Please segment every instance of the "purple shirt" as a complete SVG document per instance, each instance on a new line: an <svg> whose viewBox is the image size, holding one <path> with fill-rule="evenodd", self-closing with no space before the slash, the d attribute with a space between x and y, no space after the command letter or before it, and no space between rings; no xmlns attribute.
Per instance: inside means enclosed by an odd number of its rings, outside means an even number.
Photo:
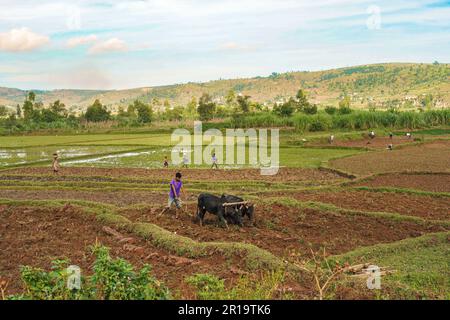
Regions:
<svg viewBox="0 0 450 320"><path fill-rule="evenodd" d="M176 193L176 197L173 193L173 189L174 188L170 187L170 191L169 196L170 198L174 199L174 198L179 196L182 185L182 181L177 181L174 179L173 179L170 184L172 186L173 184Z"/></svg>

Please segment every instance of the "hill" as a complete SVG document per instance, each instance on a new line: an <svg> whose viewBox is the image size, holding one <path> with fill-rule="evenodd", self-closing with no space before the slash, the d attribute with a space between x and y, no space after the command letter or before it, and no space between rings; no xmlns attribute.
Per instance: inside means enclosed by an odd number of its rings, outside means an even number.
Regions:
<svg viewBox="0 0 450 320"><path fill-rule="evenodd" d="M364 108L371 104L383 107L387 107L400 104L413 107L418 104L421 97L429 94L433 95L434 102L437 107L450 107L450 64L424 64L396 63L367 65L313 72L300 72L274 73L267 77L258 77L242 79L217 80L204 83L190 83L122 90L68 90L36 91L37 99L46 105L58 99L62 101L74 112L81 112L96 99L116 111L119 106L125 106L135 99L149 102L154 101L158 105L162 105L166 99L172 106L185 105L194 97L200 97L202 93L206 92L212 95L217 102L225 103L225 97L230 90L250 96L252 100L269 105L295 95L296 91L300 88L304 89L312 102L323 105L336 105L341 97L346 94L352 98L352 106L356 108ZM26 94L24 90L0 87L0 104L12 107L22 102Z"/></svg>

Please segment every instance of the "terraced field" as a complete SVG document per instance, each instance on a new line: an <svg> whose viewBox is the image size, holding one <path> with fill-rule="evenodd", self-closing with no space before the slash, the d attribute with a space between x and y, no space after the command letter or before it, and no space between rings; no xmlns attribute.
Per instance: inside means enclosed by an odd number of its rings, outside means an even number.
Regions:
<svg viewBox="0 0 450 320"><path fill-rule="evenodd" d="M449 298L450 224L449 154L450 146L447 139L421 143L389 151L382 149L366 152L336 148L326 157L304 162L299 158L302 165L282 167L276 176L262 176L257 169L214 170L195 168L182 170L186 193L183 197L184 214L176 219L173 211L158 217L167 201L168 183L178 168L160 169L97 166L97 160L74 167L62 164L61 173L53 174L46 163L0 169L0 277L8 279L8 293L21 292L19 265L30 265L49 268L51 259L67 257L85 270L92 264L92 258L85 249L97 241L110 247L112 255L126 258L136 266L151 264L155 275L165 283L177 297L186 299L195 298L195 292L185 281L188 276L199 273L214 274L225 280L226 286L232 286L243 275L257 276L261 271L284 269L287 275L279 290L296 299L310 299L318 297L311 276L290 263L293 252L302 259L309 259L310 251L325 248L330 259L351 263L370 263L396 270L382 278L382 290L374 291L366 288L364 279L348 277L335 284L325 297L338 299L387 298ZM195 217L197 195L202 192L237 194L256 203L255 221L244 220L244 227L233 226L224 229L213 215L208 215L202 228ZM344 151L339 159L329 161L339 149ZM32 145L32 140L24 139L22 144ZM328 146L319 152L327 152ZM273 298L283 297L281 293Z"/></svg>

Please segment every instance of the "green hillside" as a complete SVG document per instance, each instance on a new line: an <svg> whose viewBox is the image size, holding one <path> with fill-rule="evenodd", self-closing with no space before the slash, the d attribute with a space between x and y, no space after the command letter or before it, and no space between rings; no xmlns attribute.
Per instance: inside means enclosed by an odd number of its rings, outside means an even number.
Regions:
<svg viewBox="0 0 450 320"><path fill-rule="evenodd" d="M135 99L139 99L162 106L166 100L173 106L185 105L194 97L199 97L202 93L206 92L213 96L217 102L225 102L225 97L230 90L250 96L253 101L270 104L294 96L299 88L303 88L308 94L310 101L322 105L336 105L341 97L345 94L351 96L353 108L366 108L370 105L381 107L388 107L398 105L405 107L413 107L418 105L425 95L431 94L436 107L441 108L450 106L450 64L404 64L382 64L358 66L331 70L311 72L302 72L274 73L267 77L259 77L243 79L218 80L205 83L190 83L156 87L140 88L125 90L98 91L94 90L67 90L37 91L37 99L47 104L58 99L62 101L74 111L81 111L96 99L100 100L114 111L120 106L126 105ZM18 103L22 103L26 92L18 89L0 88L0 105L14 106Z"/></svg>

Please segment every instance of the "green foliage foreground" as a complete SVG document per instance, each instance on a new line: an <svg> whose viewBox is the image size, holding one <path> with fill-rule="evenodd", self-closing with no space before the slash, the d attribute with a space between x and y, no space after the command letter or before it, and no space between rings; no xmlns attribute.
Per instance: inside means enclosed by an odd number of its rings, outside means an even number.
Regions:
<svg viewBox="0 0 450 320"><path fill-rule="evenodd" d="M68 288L68 280L70 276L68 269L69 265L69 261L65 260L57 260L53 261L51 271L48 272L41 269L28 266L21 267L21 275L25 289L25 293L9 297L11 299L54 300L84 300L88 299L103 300L164 300L170 298L170 293L168 289L155 278L151 274L150 266L146 265L139 271L135 271L133 266L127 261L121 258L113 259L110 257L108 248L96 245L91 248L96 260L92 268L93 275L82 277L81 286L80 290Z"/></svg>

